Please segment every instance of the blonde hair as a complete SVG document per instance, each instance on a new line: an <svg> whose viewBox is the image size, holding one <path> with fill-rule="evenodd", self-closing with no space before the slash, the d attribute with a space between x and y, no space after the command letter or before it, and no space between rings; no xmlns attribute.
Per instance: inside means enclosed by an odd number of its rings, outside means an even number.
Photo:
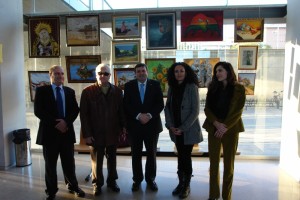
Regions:
<svg viewBox="0 0 300 200"><path fill-rule="evenodd" d="M46 23L40 22L35 28L35 30L34 30L37 35L39 35L39 33L42 32L40 31L44 29L48 31L47 32L50 34L52 31L52 30L50 25Z"/></svg>

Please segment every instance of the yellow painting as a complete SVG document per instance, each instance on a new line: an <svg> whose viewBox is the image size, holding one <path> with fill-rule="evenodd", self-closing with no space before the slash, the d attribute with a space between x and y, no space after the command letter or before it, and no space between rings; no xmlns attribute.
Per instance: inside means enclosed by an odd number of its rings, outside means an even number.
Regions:
<svg viewBox="0 0 300 200"><path fill-rule="evenodd" d="M235 28L234 41L237 42L259 42L263 41L264 20L265 19L259 18L255 18L253 19L235 19Z"/></svg>
<svg viewBox="0 0 300 200"><path fill-rule="evenodd" d="M220 58L193 58L189 59L184 59L184 62L191 66L191 67L197 76L199 84L201 88L206 88L212 79L213 71L213 67L216 66L214 65L220 61Z"/></svg>

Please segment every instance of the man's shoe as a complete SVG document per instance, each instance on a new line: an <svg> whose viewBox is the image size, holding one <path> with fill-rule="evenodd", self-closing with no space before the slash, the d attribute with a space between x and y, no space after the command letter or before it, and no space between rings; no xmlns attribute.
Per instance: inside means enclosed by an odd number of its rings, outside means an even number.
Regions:
<svg viewBox="0 0 300 200"><path fill-rule="evenodd" d="M49 193L47 189L45 191L46 194L46 198L44 199L49 200L54 200L56 195L56 193ZM56 191L57 191L57 190L56 189Z"/></svg>
<svg viewBox="0 0 300 200"><path fill-rule="evenodd" d="M85 192L81 189L78 187L74 189L69 189L69 192L74 194L78 197L84 197L85 196Z"/></svg>
<svg viewBox="0 0 300 200"><path fill-rule="evenodd" d="M138 191L140 188L140 183L134 182L133 181L132 187L132 191Z"/></svg>
<svg viewBox="0 0 300 200"><path fill-rule="evenodd" d="M93 194L94 196L98 196L102 193L101 188L96 188L93 190Z"/></svg>
<svg viewBox="0 0 300 200"><path fill-rule="evenodd" d="M207 200L219 200L216 198L210 198Z"/></svg>
<svg viewBox="0 0 300 200"><path fill-rule="evenodd" d="M107 184L107 187L111 189L112 191L116 192L120 192L120 189L116 182L112 182L112 183Z"/></svg>
<svg viewBox="0 0 300 200"><path fill-rule="evenodd" d="M157 191L158 189L158 187L155 181L150 181L148 182L147 183L147 184L150 188L152 191Z"/></svg>
<svg viewBox="0 0 300 200"><path fill-rule="evenodd" d="M46 194L46 200L54 200L56 195L54 194Z"/></svg>

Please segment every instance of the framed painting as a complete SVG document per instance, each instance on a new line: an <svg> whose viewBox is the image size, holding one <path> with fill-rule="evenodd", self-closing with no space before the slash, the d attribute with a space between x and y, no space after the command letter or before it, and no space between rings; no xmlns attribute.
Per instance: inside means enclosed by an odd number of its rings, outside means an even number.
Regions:
<svg viewBox="0 0 300 200"><path fill-rule="evenodd" d="M177 45L176 44L177 40L176 33L176 15L175 11L170 13L146 13L145 17L146 23L146 48L147 50L162 49L176 49Z"/></svg>
<svg viewBox="0 0 300 200"><path fill-rule="evenodd" d="M124 40L120 41L112 41L112 58L113 64L133 64L138 63L140 62L141 52L140 41L138 40Z"/></svg>
<svg viewBox="0 0 300 200"><path fill-rule="evenodd" d="M257 58L258 50L258 46L239 46L238 61L238 70L256 70L257 64Z"/></svg>
<svg viewBox="0 0 300 200"><path fill-rule="evenodd" d="M212 79L213 73L213 69L216 63L217 64L220 60L220 58L192 58L188 59L184 59L184 62L190 65L194 72L196 73L200 87L203 88L207 88Z"/></svg>
<svg viewBox="0 0 300 200"><path fill-rule="evenodd" d="M99 15L79 15L75 16L66 16L66 38L67 46L99 46L100 44L100 30Z"/></svg>
<svg viewBox="0 0 300 200"><path fill-rule="evenodd" d="M112 17L112 25L113 37L114 39L133 38L141 38L141 20L140 15L115 15L113 16Z"/></svg>
<svg viewBox="0 0 300 200"><path fill-rule="evenodd" d="M32 58L36 58L59 57L60 55L60 24L59 17L29 17L28 20L28 34L29 40L28 44L29 48L29 57Z"/></svg>
<svg viewBox="0 0 300 200"><path fill-rule="evenodd" d="M49 71L28 71L29 84L30 96L32 102L34 101L35 97L36 89L41 86L48 85L52 84L50 82L50 80Z"/></svg>
<svg viewBox="0 0 300 200"><path fill-rule="evenodd" d="M235 19L234 26L234 42L262 42L263 40L264 23L264 19L260 18L255 18L257 19Z"/></svg>
<svg viewBox="0 0 300 200"><path fill-rule="evenodd" d="M92 83L96 82L95 68L101 63L101 56L99 55L94 55L92 56L66 56L66 64L68 80L69 83Z"/></svg>
<svg viewBox="0 0 300 200"><path fill-rule="evenodd" d="M169 67L174 63L176 59L174 58L164 58L160 59L145 59L145 64L147 65L148 69L148 76L151 80L152 79L159 81L164 97L168 96L167 95L168 88L167 73Z"/></svg>
<svg viewBox="0 0 300 200"><path fill-rule="evenodd" d="M124 90L125 83L129 82L131 80L135 79L135 69L133 68L114 68L114 81L115 85Z"/></svg>
<svg viewBox="0 0 300 200"><path fill-rule="evenodd" d="M255 84L255 80L256 74L254 73L238 73L238 82L244 86L245 87L245 91L246 95L254 95Z"/></svg>
<svg viewBox="0 0 300 200"><path fill-rule="evenodd" d="M183 42L200 41L223 41L223 11L184 11L186 12L181 12L181 41Z"/></svg>

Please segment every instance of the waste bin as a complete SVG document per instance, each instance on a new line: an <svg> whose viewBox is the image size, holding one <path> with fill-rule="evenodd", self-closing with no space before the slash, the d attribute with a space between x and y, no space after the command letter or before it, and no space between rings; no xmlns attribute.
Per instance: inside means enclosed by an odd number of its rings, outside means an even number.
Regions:
<svg viewBox="0 0 300 200"><path fill-rule="evenodd" d="M27 166L32 164L31 153L31 145L30 130L28 129L20 129L13 131L13 133L14 138L13 141L15 144L15 150L16 162L16 166L19 167Z"/></svg>

